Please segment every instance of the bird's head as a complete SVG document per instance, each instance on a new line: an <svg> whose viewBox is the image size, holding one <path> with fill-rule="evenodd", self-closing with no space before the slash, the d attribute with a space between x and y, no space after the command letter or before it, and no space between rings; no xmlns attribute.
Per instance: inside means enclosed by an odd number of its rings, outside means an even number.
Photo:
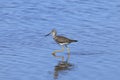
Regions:
<svg viewBox="0 0 120 80"><path fill-rule="evenodd" d="M46 35L44 36L49 36L51 33L53 37L55 37L57 33L55 29L52 29L52 31Z"/></svg>

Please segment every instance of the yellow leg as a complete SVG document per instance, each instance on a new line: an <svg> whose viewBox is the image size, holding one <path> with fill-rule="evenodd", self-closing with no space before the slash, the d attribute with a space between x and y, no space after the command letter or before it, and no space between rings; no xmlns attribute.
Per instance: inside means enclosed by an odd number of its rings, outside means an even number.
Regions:
<svg viewBox="0 0 120 80"><path fill-rule="evenodd" d="M56 53L59 52L63 52L64 51L64 47L63 45L61 50L56 50L51 54L57 58L62 58L62 61L64 61L64 57L62 56L56 56Z"/></svg>
<svg viewBox="0 0 120 80"><path fill-rule="evenodd" d="M70 48L67 47L68 55L67 62L69 60L70 56Z"/></svg>

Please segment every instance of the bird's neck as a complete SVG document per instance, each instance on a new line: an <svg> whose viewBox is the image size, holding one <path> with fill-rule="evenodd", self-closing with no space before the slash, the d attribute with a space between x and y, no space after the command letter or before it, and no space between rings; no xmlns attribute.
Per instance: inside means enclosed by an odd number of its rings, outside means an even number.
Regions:
<svg viewBox="0 0 120 80"><path fill-rule="evenodd" d="M55 38L57 34L58 33L52 33L53 38Z"/></svg>
<svg viewBox="0 0 120 80"><path fill-rule="evenodd" d="M52 34L53 38L55 38L57 34L58 33L54 32Z"/></svg>

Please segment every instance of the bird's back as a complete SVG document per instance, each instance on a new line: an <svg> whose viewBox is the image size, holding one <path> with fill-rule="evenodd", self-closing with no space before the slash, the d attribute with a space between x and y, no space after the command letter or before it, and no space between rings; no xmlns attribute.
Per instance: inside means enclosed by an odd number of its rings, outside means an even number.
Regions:
<svg viewBox="0 0 120 80"><path fill-rule="evenodd" d="M57 43L66 43L77 42L77 40L72 40L66 37L62 36L57 36L54 38Z"/></svg>

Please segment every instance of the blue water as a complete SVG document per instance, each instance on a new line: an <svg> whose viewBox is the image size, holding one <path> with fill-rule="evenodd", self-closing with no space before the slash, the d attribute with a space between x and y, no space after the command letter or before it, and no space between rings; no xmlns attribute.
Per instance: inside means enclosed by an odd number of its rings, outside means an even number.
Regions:
<svg viewBox="0 0 120 80"><path fill-rule="evenodd" d="M0 80L57 80L120 80L120 41L120 0L28 0L0 0ZM78 40L78 42L69 45L71 52L71 56L69 61L72 66L70 69L61 70L55 71L55 67L61 59L57 59L50 54L56 49L60 49L60 46L55 43L51 36L45 37L45 35L50 32L54 27L59 35L63 35L72 39ZM57 53L57 55L62 55L67 56L67 51L61 53Z"/></svg>

